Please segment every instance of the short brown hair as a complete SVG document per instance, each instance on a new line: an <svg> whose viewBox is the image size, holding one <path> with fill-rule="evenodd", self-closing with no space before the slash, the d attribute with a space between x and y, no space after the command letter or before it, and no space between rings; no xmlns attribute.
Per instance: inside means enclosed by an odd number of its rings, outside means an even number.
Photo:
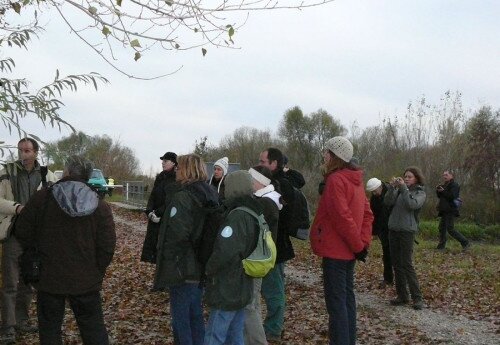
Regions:
<svg viewBox="0 0 500 345"><path fill-rule="evenodd" d="M186 155L182 155L177 157L177 167L176 180L182 184L187 184L198 181L207 181L207 174L206 167L205 163L201 157L195 154L188 154Z"/></svg>
<svg viewBox="0 0 500 345"><path fill-rule="evenodd" d="M415 166L408 166L404 171L404 173L408 172L408 171L412 173L415 177L417 181L417 184L422 185L424 185L425 180L423 175L421 169Z"/></svg>

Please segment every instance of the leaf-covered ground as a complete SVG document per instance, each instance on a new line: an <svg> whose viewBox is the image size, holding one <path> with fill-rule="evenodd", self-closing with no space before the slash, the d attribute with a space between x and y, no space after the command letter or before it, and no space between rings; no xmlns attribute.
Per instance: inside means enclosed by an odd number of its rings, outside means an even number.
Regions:
<svg viewBox="0 0 500 345"><path fill-rule="evenodd" d="M462 343L462 339L469 339L466 343L487 344L500 335L500 269L499 265L500 251L499 246L475 245L469 253L462 253L455 243L449 251L444 253L434 250L435 242L421 242L416 251L415 263L427 307L422 311L417 312L407 307L394 308L387 305L387 301L395 296L392 289L377 289L382 272L379 241L374 240L367 264L357 264L356 285L358 296L358 344L421 344ZM173 344L169 323L170 319L168 293L150 291L155 267L138 261L145 233L146 217L141 213L113 207L116 216L118 244L115 255L104 282L103 297L106 323L114 344ZM325 309L321 281L320 260L311 254L307 243L295 241L297 258L290 262L287 271L287 306L283 344L327 344L327 314ZM78 331L71 312L68 308L63 331L66 344L81 344ZM448 321L448 315L452 323L458 315L466 316L459 323L447 328L458 333L456 337L452 334L438 336L440 324ZM37 335L31 335L20 338L22 344L38 344ZM482 326L476 331L487 330L481 334L475 334L462 338L460 332L466 333L476 329L475 325ZM431 322L437 317L438 322Z"/></svg>

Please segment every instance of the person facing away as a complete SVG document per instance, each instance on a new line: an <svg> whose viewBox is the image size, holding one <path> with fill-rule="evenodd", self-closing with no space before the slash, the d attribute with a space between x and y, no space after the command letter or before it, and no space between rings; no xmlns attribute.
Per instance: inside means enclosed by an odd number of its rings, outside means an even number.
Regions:
<svg viewBox="0 0 500 345"><path fill-rule="evenodd" d="M65 301L68 300L78 325L83 343L87 345L104 345L109 344L107 331L104 323L100 291L106 270L113 257L116 243L115 226L111 209L86 183L92 173L93 165L82 157L72 156L66 162L62 179L50 188L38 191L29 201L18 219L15 235L24 248L37 247L41 257L41 270L39 283L33 283L37 291L37 312L40 344L45 345L63 344L61 329L65 311Z"/></svg>
<svg viewBox="0 0 500 345"><path fill-rule="evenodd" d="M366 191L371 193L370 202L370 206L374 217L372 229L372 235L378 236L380 240L382 248L383 274L383 279L379 286L380 288L384 288L389 285L393 285L393 277L394 279L388 235L388 219L392 208L384 204L384 198L388 188L388 184L375 177L368 180L366 186Z"/></svg>
<svg viewBox="0 0 500 345"><path fill-rule="evenodd" d="M398 306L408 304L410 299L408 294L407 285L413 301L413 309L418 310L424 309L423 299L418 280L413 263L413 253L415 237L418 230L418 212L422 207L426 199L426 194L423 187L424 181L423 175L421 171L418 167L407 167L404 172L404 177L393 178L384 199L385 204L393 207L388 221L389 237L391 256L394 268L397 298L389 302L393 305Z"/></svg>
<svg viewBox="0 0 500 345"><path fill-rule="evenodd" d="M176 180L181 185L181 189L175 193L160 225L158 244L158 256L153 289L162 290L168 289L170 296L171 321L175 345L202 345L205 333L202 304L203 289L200 285L202 266L198 258L196 245L201 239L204 217L204 208L218 205L219 197L216 191L206 183L207 177L205 164L201 157L195 154L179 155Z"/></svg>
<svg viewBox="0 0 500 345"><path fill-rule="evenodd" d="M210 179L209 184L215 187L219 195L221 200L223 200L225 196L225 183L224 181L225 177L228 173L229 162L227 157L223 157L214 163L214 171Z"/></svg>
<svg viewBox="0 0 500 345"><path fill-rule="evenodd" d="M454 227L454 218L459 216L459 212L457 204L454 202L459 198L460 190L460 186L454 179L454 174L449 170L445 170L443 173L443 184L438 185L436 188L436 194L439 199L438 206L438 216L441 217L439 224L439 243L436 249L443 250L446 248L447 234L459 241L464 251L470 247L470 242L459 232Z"/></svg>
<svg viewBox="0 0 500 345"><path fill-rule="evenodd" d="M280 201L281 195L277 192L271 183L272 175L269 169L262 166L254 166L248 170L252 177L254 196L257 202L261 204L263 210L263 214L275 242L278 228L279 212L283 206ZM245 327L244 336L246 345L265 345L268 343L266 338L261 315L261 294L262 278L254 278L253 283L253 295L251 303L245 307Z"/></svg>
<svg viewBox="0 0 500 345"><path fill-rule="evenodd" d="M176 177L177 155L172 152L167 152L160 158L162 161L162 172L156 176L154 183L145 211L148 217L148 222L147 229L141 256L141 261L156 264L158 235L160 226L160 222L164 214L170 203L173 196L178 189L178 183L176 183Z"/></svg>
<svg viewBox="0 0 500 345"><path fill-rule="evenodd" d="M311 248L315 254L322 258L323 280L326 306L329 316L329 345L354 345L356 341L356 307L354 289L354 275L355 259L365 261L371 240L373 216L363 187L363 171L356 165L350 163L353 153L353 147L349 140L343 137L338 136L332 138L325 143L323 170L325 183L310 233Z"/></svg>
<svg viewBox="0 0 500 345"><path fill-rule="evenodd" d="M280 341L284 330L284 316L286 304L285 287L285 279L284 272L285 262L295 257L292 243L288 234L292 218L291 214L295 200L293 187L289 180L287 179L283 170L283 154L278 148L268 148L260 153L259 160L259 165L268 168L272 173L272 182L277 190L282 196L283 206L279 214L278 229L275 242L277 251L277 255L275 267L262 279L262 292L267 308L267 312L264 324L267 340Z"/></svg>
<svg viewBox="0 0 500 345"><path fill-rule="evenodd" d="M292 185L294 187L300 189L305 185L305 180L303 176L299 171L292 169L288 167L288 163L289 161L287 156L283 154L283 163L284 165L283 170L285 174L285 175Z"/></svg>
<svg viewBox="0 0 500 345"><path fill-rule="evenodd" d="M253 197L252 179L249 172L240 170L227 175L226 182L225 196L226 216L215 240L213 251L206 265L207 286L206 291L206 302L210 309L210 314L206 330L204 345L220 345L224 344L239 345L244 345L244 338L245 306L251 302L253 291L253 278L246 274L242 265L242 259L247 258L256 247L259 234L259 225L256 219L245 211L236 209L240 207L246 207L258 214L262 214L262 207Z"/></svg>
<svg viewBox="0 0 500 345"><path fill-rule="evenodd" d="M22 251L20 244L14 236L10 235L4 240L1 258L2 286L0 293L0 305L2 322L0 332L0 343L15 343L16 333L37 332L37 327L28 323L28 313L32 298L32 288L24 283L20 277L18 258ZM17 144L19 159L12 163L0 165L0 216L17 216L35 192L42 187L42 172L46 172L45 179L48 184L58 181L55 175L45 167L41 167L37 159L39 148L39 144L33 138L23 138Z"/></svg>

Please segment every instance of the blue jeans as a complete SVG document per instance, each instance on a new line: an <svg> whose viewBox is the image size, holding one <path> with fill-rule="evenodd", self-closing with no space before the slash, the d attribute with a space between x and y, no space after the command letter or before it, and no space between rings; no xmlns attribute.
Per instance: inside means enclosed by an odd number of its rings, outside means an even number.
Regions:
<svg viewBox="0 0 500 345"><path fill-rule="evenodd" d="M197 283L186 283L169 287L170 299L170 306L172 322L172 326L174 337L174 345L202 345L204 337L204 324L202 304L202 290Z"/></svg>
<svg viewBox="0 0 500 345"><path fill-rule="evenodd" d="M220 345L224 344L231 345L244 345L244 338L243 333L244 329L245 313L244 308L236 311L227 311L216 309L212 309L210 313L205 336L204 345Z"/></svg>
<svg viewBox="0 0 500 345"><path fill-rule="evenodd" d="M355 260L341 260L337 259L323 258L324 292L326 305L329 316L329 345L354 345L356 341L356 310L355 297L353 289Z"/></svg>

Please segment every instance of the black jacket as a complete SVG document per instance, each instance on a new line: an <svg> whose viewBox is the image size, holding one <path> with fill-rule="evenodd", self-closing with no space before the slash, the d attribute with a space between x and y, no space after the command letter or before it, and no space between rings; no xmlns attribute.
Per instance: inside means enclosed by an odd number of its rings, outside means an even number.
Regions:
<svg viewBox="0 0 500 345"><path fill-rule="evenodd" d="M370 206L374 217L372 231L372 235L380 235L388 232L388 221L392 207L388 206L384 204L384 197L388 189L387 184L382 182L382 192L380 196L372 195L370 199Z"/></svg>
<svg viewBox="0 0 500 345"><path fill-rule="evenodd" d="M195 251L195 247L201 236L203 225L203 207L212 207L218 204L218 193L205 182L197 181L182 187L173 197L170 206L163 217L160 228L158 242L158 254L154 285L155 289L164 289L170 286L187 282L198 282L201 278L201 265Z"/></svg>
<svg viewBox="0 0 500 345"><path fill-rule="evenodd" d="M454 199L458 198L460 193L460 186L453 179L441 186L445 189L441 191L436 190L436 194L439 199L438 205L437 210L438 208L438 216L441 216L445 214L452 214L458 217L459 215L459 211L457 207L454 202Z"/></svg>
<svg viewBox="0 0 500 345"><path fill-rule="evenodd" d="M285 174L281 169L273 175L273 183L276 189L282 196L284 203L279 215L278 229L276 241L277 255L276 263L279 263L287 261L295 257L294 251L288 232L292 218L293 203L295 202L294 192L293 187L289 180L286 178Z"/></svg>
<svg viewBox="0 0 500 345"><path fill-rule="evenodd" d="M147 206L145 211L147 215L151 212L154 212L157 217L163 218L165 211L169 206L173 196L179 189L179 185L175 180L176 176L175 169L170 171L163 171L156 177L152 191L148 200ZM148 219L148 222L146 234L141 255L141 261L152 263L156 263L157 255L158 232L159 234L160 223L155 223Z"/></svg>

